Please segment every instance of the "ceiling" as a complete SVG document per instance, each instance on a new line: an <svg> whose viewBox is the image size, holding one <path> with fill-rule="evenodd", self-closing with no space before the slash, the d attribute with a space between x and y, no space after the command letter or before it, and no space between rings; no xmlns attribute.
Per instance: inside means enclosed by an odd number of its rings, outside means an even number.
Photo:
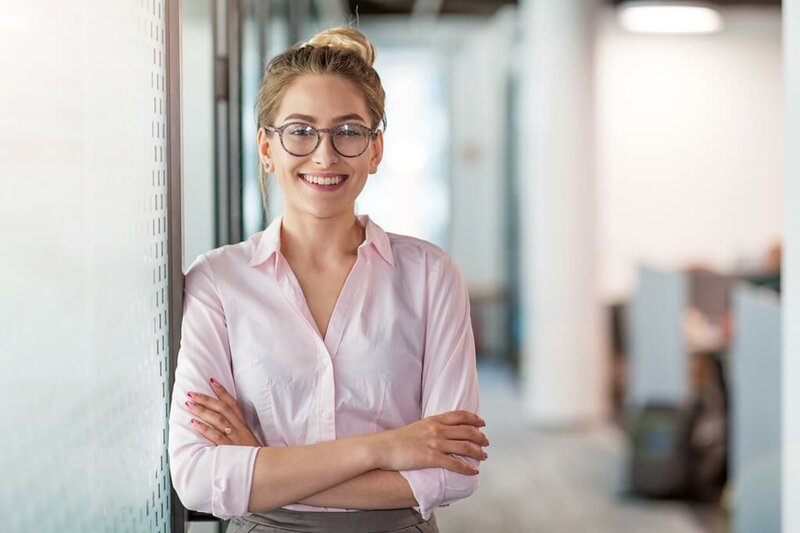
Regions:
<svg viewBox="0 0 800 533"><path fill-rule="evenodd" d="M411 15L415 8L415 3L417 11L422 11L448 15L452 14L486 16L491 16L502 6L508 4L517 4L516 0L348 0L351 13L356 13L356 8L359 15Z"/></svg>
<svg viewBox="0 0 800 533"><path fill-rule="evenodd" d="M415 12L429 14L491 16L502 6L508 4L518 4L517 0L348 0L350 11L354 15L357 11L359 15L410 15ZM722 6L747 5L780 6L782 0L717 0L712 3ZM618 4L626 0L609 0L609 3Z"/></svg>

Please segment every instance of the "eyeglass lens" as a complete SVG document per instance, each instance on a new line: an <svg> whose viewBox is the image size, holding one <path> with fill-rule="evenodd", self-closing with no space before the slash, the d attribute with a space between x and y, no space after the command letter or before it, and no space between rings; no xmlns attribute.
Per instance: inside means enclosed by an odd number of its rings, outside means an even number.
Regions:
<svg viewBox="0 0 800 533"><path fill-rule="evenodd" d="M344 124L333 129L330 133L331 140L336 151L346 157L356 157L366 150L369 140L369 129L360 125ZM283 130L281 140L286 150L295 155L308 155L316 148L320 133L313 127L303 124L291 124Z"/></svg>

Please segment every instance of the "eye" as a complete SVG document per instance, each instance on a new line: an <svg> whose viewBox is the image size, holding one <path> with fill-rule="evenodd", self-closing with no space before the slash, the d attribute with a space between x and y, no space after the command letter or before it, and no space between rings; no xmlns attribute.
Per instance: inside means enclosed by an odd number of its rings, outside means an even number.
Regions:
<svg viewBox="0 0 800 533"><path fill-rule="evenodd" d="M287 127L286 132L289 135L301 137L312 136L312 137L316 135L315 130L311 126L304 124L292 124Z"/></svg>
<svg viewBox="0 0 800 533"><path fill-rule="evenodd" d="M355 124L345 124L340 126L336 130L336 135L339 137L360 137L366 135L365 130L363 126Z"/></svg>

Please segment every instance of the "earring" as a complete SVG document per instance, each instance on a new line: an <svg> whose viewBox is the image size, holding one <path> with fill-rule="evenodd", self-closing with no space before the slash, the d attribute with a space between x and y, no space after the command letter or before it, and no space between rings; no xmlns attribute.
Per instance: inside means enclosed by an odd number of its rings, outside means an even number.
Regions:
<svg viewBox="0 0 800 533"><path fill-rule="evenodd" d="M264 168L265 172L270 173L272 168L272 167L271 163L265 162L264 163Z"/></svg>

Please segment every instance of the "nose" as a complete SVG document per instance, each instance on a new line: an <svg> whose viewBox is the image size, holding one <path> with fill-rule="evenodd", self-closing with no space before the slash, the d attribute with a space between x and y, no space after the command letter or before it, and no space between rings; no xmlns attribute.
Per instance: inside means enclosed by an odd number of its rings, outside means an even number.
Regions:
<svg viewBox="0 0 800 533"><path fill-rule="evenodd" d="M319 134L321 135L321 140L315 151L312 153L313 161L323 168L329 167L338 161L339 155L334 148L330 132L324 132Z"/></svg>

